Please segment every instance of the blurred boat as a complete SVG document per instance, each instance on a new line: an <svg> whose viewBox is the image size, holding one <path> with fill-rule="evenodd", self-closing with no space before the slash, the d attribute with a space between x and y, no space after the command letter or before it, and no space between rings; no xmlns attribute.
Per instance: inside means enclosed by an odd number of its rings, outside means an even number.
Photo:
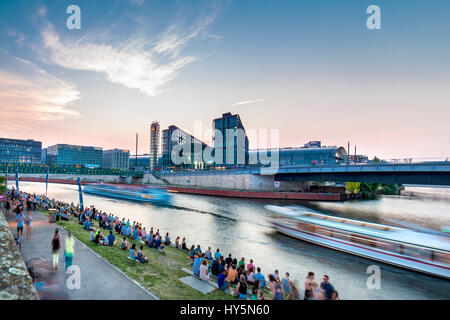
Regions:
<svg viewBox="0 0 450 320"><path fill-rule="evenodd" d="M271 221L279 232L292 237L330 248L405 268L445 278L450 280L450 238L445 232L439 235L427 233L396 227L354 220L309 212L291 207L282 207L268 205L267 209L276 213Z"/></svg>
<svg viewBox="0 0 450 320"><path fill-rule="evenodd" d="M162 204L170 204L171 197L167 191L163 189L152 187L143 186L121 185L115 185L99 183L97 184L90 184L83 187L83 192L103 196L122 199L135 201L155 203Z"/></svg>

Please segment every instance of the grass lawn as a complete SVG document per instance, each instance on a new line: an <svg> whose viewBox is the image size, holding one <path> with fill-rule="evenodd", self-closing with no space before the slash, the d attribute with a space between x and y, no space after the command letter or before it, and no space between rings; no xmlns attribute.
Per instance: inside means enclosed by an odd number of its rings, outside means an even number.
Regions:
<svg viewBox="0 0 450 320"><path fill-rule="evenodd" d="M120 250L119 247L122 237L113 232L116 238L116 245L112 247L98 246L89 240L89 232L83 229L75 219L70 221L58 221L57 223L71 233L95 252L138 282L161 299L182 300L213 300L236 299L222 290L216 289L212 292L207 294L203 294L180 281L178 279L189 275L180 269L184 267L191 269L189 257L187 253L174 247L165 247L163 253L144 245L144 255L150 259L150 264L136 263L135 261L128 259L129 254L129 250ZM138 250L142 243L128 239L129 244L136 243ZM48 216L48 211L44 210L38 210L41 212ZM267 297L269 292L265 289L263 294ZM104 234L108 235L110 231L103 230ZM96 222L96 228L98 228L98 223Z"/></svg>

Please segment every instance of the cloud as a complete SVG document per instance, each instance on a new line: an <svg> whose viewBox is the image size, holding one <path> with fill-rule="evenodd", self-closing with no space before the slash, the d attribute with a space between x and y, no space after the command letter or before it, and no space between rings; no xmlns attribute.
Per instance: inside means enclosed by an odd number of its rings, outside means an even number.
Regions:
<svg viewBox="0 0 450 320"><path fill-rule="evenodd" d="M151 97L155 96L162 92L162 86L174 79L182 68L191 63L198 60L199 56L191 55L180 57L180 52L190 40L202 36L202 31L214 20L216 15L214 11L205 17L198 18L192 26L186 27L173 23L154 41L142 37L131 37L118 43L108 43L106 34L102 33L101 41L94 35L88 34L79 39L60 38L53 25L44 19L43 27L40 31L43 46L38 48L40 58L46 64L59 66L69 69L91 71L103 74L108 81L138 90Z"/></svg>
<svg viewBox="0 0 450 320"><path fill-rule="evenodd" d="M5 54L5 52L0 52L2 63L8 60L8 66L13 67L13 72L0 67L0 117L2 120L2 129L19 130L27 127L31 123L35 124L39 121L48 121L61 120L71 117L77 117L81 115L69 106L76 100L80 98L80 94L76 89L74 85L49 74L28 60L22 59Z"/></svg>
<svg viewBox="0 0 450 320"><path fill-rule="evenodd" d="M263 98L259 98L261 99L249 100L242 101L232 104L228 105L230 106L235 106L249 104L265 101L264 100Z"/></svg>

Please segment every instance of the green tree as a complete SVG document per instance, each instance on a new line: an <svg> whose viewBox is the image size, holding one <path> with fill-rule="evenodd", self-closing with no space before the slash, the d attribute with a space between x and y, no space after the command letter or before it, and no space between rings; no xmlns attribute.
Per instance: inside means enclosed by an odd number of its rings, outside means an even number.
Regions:
<svg viewBox="0 0 450 320"><path fill-rule="evenodd" d="M375 157L371 160L375 163L381 162L381 161L378 157L374 156Z"/></svg>
<svg viewBox="0 0 450 320"><path fill-rule="evenodd" d="M398 185L396 184L384 184L381 186L383 193L383 195L397 195L398 193Z"/></svg>
<svg viewBox="0 0 450 320"><path fill-rule="evenodd" d="M361 183L360 187L360 191L363 198L368 199L373 199L377 195L377 191L378 191L381 185L382 184L376 183Z"/></svg>
<svg viewBox="0 0 450 320"><path fill-rule="evenodd" d="M5 178L4 176L0 176L0 194L4 194L7 190L5 183Z"/></svg>
<svg viewBox="0 0 450 320"><path fill-rule="evenodd" d="M360 187L361 183L359 182L346 182L346 190L352 193L353 194L358 194L360 191Z"/></svg>

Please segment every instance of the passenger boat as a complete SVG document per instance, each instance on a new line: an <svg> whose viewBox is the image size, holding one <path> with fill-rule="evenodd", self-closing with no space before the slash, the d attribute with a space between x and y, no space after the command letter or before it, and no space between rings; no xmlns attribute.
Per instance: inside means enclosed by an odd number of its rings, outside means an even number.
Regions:
<svg viewBox="0 0 450 320"><path fill-rule="evenodd" d="M450 238L445 232L440 235L426 233L397 227L365 222L310 212L306 210L299 210L294 207L282 207L268 205L267 209L276 213L273 218L272 223L279 232L292 237L326 247L401 267L441 277L450 279Z"/></svg>
<svg viewBox="0 0 450 320"><path fill-rule="evenodd" d="M103 196L123 199L144 202L148 202L162 204L169 204L171 197L168 192L163 189L151 187L142 186L120 185L115 185L99 183L97 184L89 184L83 187L83 192Z"/></svg>

